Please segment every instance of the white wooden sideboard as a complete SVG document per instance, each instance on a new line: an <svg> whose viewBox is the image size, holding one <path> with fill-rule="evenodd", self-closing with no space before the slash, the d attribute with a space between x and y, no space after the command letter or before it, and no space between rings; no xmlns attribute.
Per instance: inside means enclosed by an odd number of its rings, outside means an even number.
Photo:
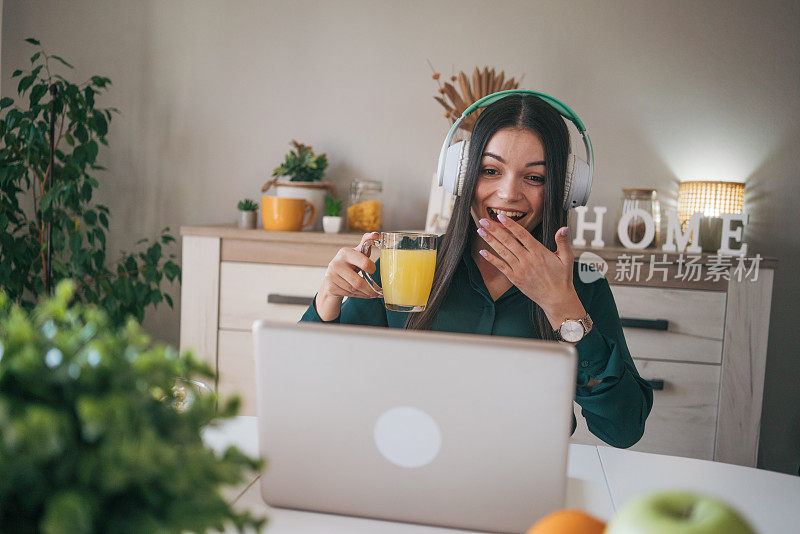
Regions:
<svg viewBox="0 0 800 534"><path fill-rule="evenodd" d="M649 282L614 281L617 264L633 252L617 248L591 249L609 264L608 277L625 330L626 339L640 374L654 385L654 406L643 438L632 449L751 466L756 465L762 403L773 273L776 262L768 257L761 262L757 279L683 281L674 277L677 254L666 255L668 274L666 282L657 275ZM256 415L256 400L251 325L257 318L297 322L320 286L326 266L339 248L356 246L361 234L330 235L313 232L268 232L261 230L242 230L229 226L182 226L183 256L180 350L191 350L218 370L216 388L222 397L237 393L243 398L242 415ZM588 432L576 404L579 425L573 437L574 443L603 444ZM663 256L660 250L648 250L640 254ZM575 249L576 258L584 249ZM712 261L704 254L702 262Z"/></svg>

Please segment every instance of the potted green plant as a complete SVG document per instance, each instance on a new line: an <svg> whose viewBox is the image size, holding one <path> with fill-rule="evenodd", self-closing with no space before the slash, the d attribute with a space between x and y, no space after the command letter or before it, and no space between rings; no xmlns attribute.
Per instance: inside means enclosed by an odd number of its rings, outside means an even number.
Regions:
<svg viewBox="0 0 800 534"><path fill-rule="evenodd" d="M302 198L315 205L316 215L313 224L309 225L306 230L319 230L325 193L329 192L335 195L336 191L332 183L321 180L328 165L327 154L315 155L311 146L306 145L293 140L290 145L294 148L285 155L284 162L273 170L271 179L265 183L262 189L262 193L266 194L270 188L274 187L276 191L275 196L286 198Z"/></svg>
<svg viewBox="0 0 800 534"><path fill-rule="evenodd" d="M244 199L239 201L237 208L239 213L238 224L238 228L251 229L256 228L256 213L258 206L254 200L250 199Z"/></svg>
<svg viewBox="0 0 800 534"><path fill-rule="evenodd" d="M343 201L328 193L325 198L325 214L322 221L324 231L327 233L339 233L342 226L342 218L340 215L342 209Z"/></svg>
<svg viewBox="0 0 800 534"><path fill-rule="evenodd" d="M111 214L108 207L96 202L94 195L99 185L98 175L105 170L98 162L99 149L107 145L109 122L117 110L98 106L112 81L96 74L80 84L70 82L60 71L67 75L73 67L61 57L48 54L36 39L28 38L27 42L36 47L29 70L16 69L10 78L19 80L16 88L19 98L3 97L0 101L0 287L10 299L31 310L38 299L60 280L69 278L76 280L75 298L81 302L97 304L107 312L114 324L122 325L130 315L142 322L146 308L165 302L172 308L172 298L162 289L163 281L180 281L180 267L165 250L175 240L166 227L155 240L141 239L132 252L123 252L116 261L107 262L106 239ZM51 138L49 127L51 116L55 119L55 135ZM54 147L52 168L49 161L51 140Z"/></svg>
<svg viewBox="0 0 800 534"><path fill-rule="evenodd" d="M77 284L66 279L57 285L53 299L45 299L32 311L24 310L0 290L0 528L3 532L56 534L87 533L204 532L234 526L242 533L248 527L260 528L265 521L234 510L220 494L220 486L241 485L252 470L261 468L262 462L247 457L233 446L220 455L203 445L201 429L236 414L238 398L218 404L214 394L196 395L187 403L184 390L176 386L176 377L214 380L211 369L188 354L180 355L167 346L153 345L132 318L122 327L116 327L102 309L73 302Z"/></svg>

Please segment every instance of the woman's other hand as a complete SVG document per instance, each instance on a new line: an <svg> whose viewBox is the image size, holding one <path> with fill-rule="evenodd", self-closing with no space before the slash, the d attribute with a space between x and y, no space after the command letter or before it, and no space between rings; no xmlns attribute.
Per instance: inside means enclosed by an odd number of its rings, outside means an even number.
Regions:
<svg viewBox="0 0 800 534"><path fill-rule="evenodd" d="M499 214L497 222L487 219L481 219L478 233L497 255L485 250L478 251L487 261L501 272L515 286L544 310L554 329L559 327L564 320L582 318L586 313L573 287L573 265L574 257L569 243L567 227L563 227L558 230L555 237L557 249L554 254L532 236L526 229L508 217Z"/></svg>
<svg viewBox="0 0 800 534"><path fill-rule="evenodd" d="M381 296L373 290L364 278L359 275L359 271L363 270L369 274L375 273L376 265L369 257L369 244L364 248L365 243L380 236L378 232L364 234L358 247L354 249L342 247L328 265L321 287L316 297L315 304L318 315L325 321L330 321L339 316L344 297L367 298L378 298ZM361 252L362 248L367 254Z"/></svg>

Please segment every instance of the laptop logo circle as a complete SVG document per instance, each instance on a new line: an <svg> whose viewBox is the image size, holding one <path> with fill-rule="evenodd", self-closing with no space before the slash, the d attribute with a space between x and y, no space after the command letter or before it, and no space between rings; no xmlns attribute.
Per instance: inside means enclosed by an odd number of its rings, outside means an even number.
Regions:
<svg viewBox="0 0 800 534"><path fill-rule="evenodd" d="M440 428L434 419L425 412L416 408L407 406L391 408L378 417L374 429L374 440L378 449L385 459L398 466L406 468L415 468L424 466L433 461L440 452L442 440Z"/></svg>

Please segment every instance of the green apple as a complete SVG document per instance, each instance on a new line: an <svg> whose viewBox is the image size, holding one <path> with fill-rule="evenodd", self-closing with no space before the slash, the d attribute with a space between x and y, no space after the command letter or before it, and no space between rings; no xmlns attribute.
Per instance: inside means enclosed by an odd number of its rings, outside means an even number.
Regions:
<svg viewBox="0 0 800 534"><path fill-rule="evenodd" d="M755 534L754 530L737 512L727 505L711 497L685 492L662 492L635 498L628 502L616 513L607 526L605 534Z"/></svg>

